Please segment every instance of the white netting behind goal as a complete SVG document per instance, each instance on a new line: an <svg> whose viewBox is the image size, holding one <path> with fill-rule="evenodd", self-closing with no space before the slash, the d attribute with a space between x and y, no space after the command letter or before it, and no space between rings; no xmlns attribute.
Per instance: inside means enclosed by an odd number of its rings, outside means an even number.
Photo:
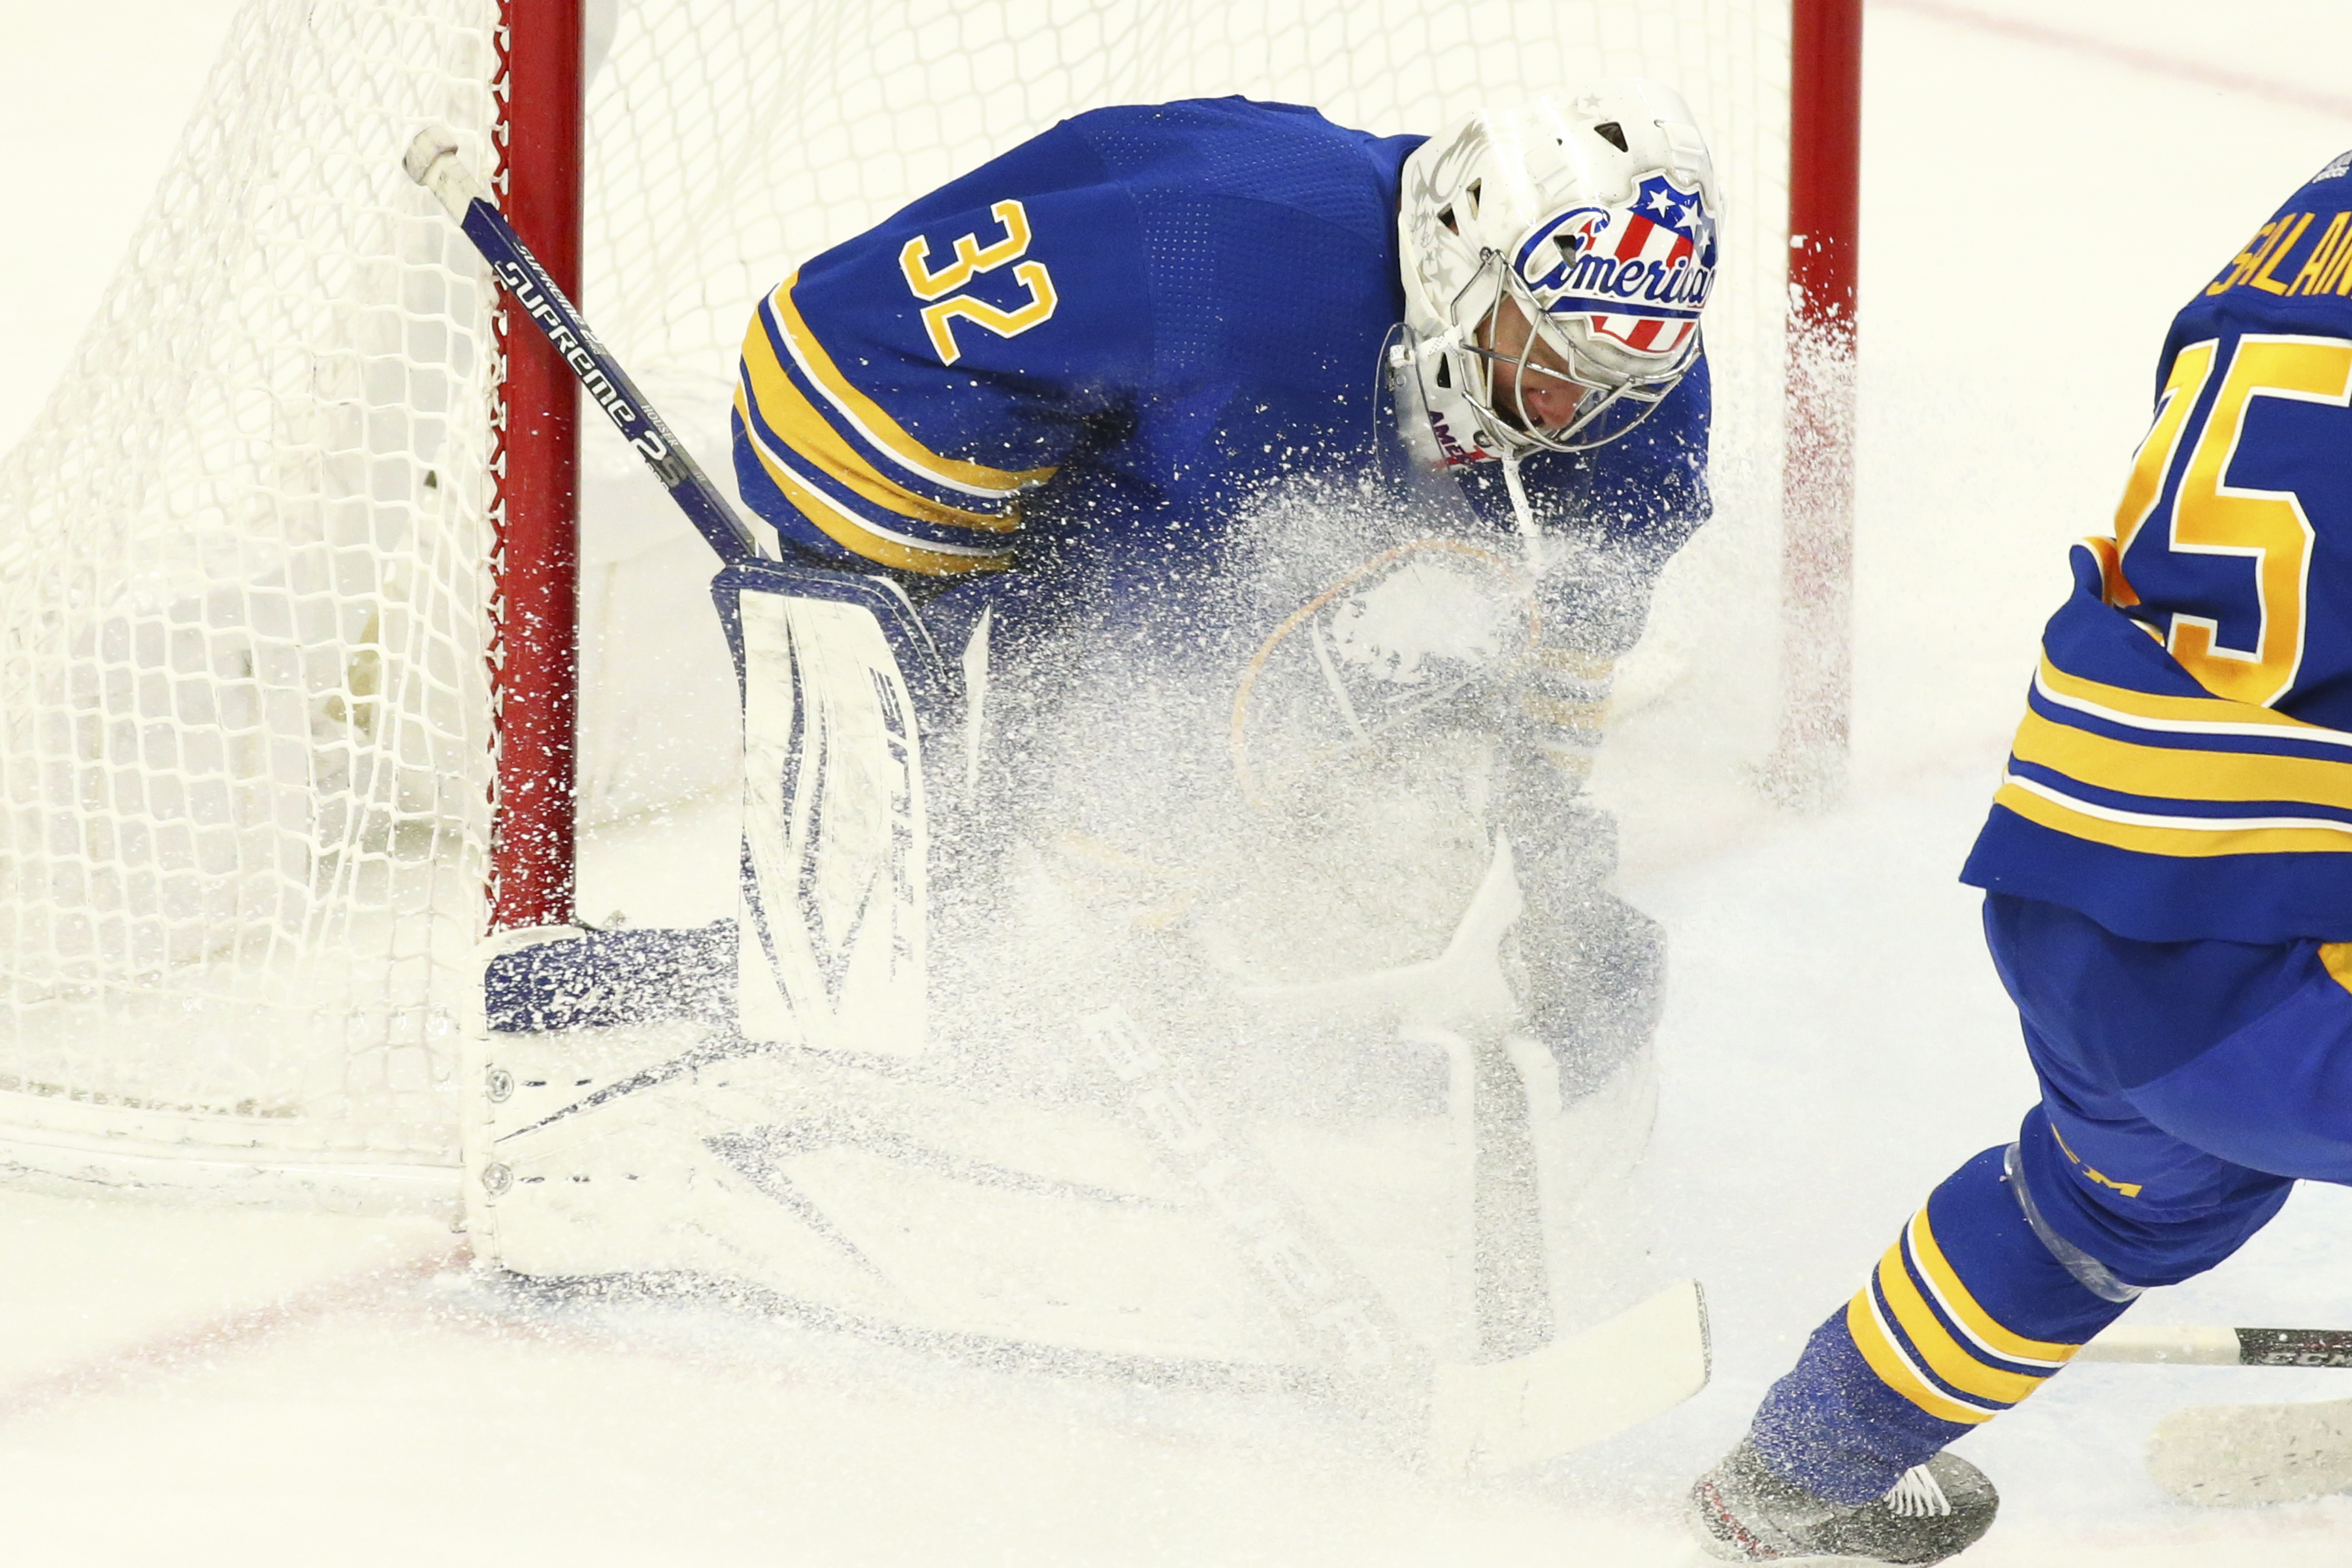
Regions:
<svg viewBox="0 0 2352 1568"><path fill-rule="evenodd" d="M491 739L483 658L495 369L486 282L459 235L398 168L405 141L426 120L452 124L478 165L492 161L497 9L491 0L251 0L73 368L0 476L0 1170L226 1185L271 1169L327 1192L376 1184L446 1197L456 1170L454 1047L482 911ZM1317 104L1337 121L1382 133L1430 128L1475 104L1637 71L1678 86L1708 132L1728 193L1724 278L1708 321L1722 418L1717 476L1728 517L1768 514L1777 458L1786 131L1787 7L1771 0L626 0L592 4L584 310L719 474L727 472L722 402L749 309L793 264L1068 113L1104 103L1232 92ZM631 599L707 570L681 529L591 553L583 813L590 822L730 785L730 687L680 697L656 649L607 646L649 621ZM606 431L584 430L593 487Z"/></svg>
<svg viewBox="0 0 2352 1568"><path fill-rule="evenodd" d="M488 422L482 288L469 253L399 171L396 149L420 119L446 118L485 148L493 40L479 0L371 5L262 0L239 16L196 115L69 374L0 473L0 1124L37 1127L68 1173L184 1145L234 1162L247 1146L291 1161L431 1166L446 1163L450 986L472 942L487 823L481 634Z"/></svg>

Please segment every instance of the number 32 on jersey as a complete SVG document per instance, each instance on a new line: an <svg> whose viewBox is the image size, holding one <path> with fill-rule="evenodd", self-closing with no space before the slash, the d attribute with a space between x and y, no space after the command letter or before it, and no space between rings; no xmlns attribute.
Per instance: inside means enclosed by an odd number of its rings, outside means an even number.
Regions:
<svg viewBox="0 0 2352 1568"><path fill-rule="evenodd" d="M2113 602L2124 606L2140 602L2127 584L2137 546L2142 563L2154 552L2169 552L2166 583L2215 581L2213 593L2163 594L2168 600L2242 601L2250 585L2257 613L2251 619L2173 613L2167 645L2174 658L2214 695L2265 706L2292 690L2302 663L2306 632L2305 596L2314 529L2301 497L2293 490L2255 489L2229 482L2256 399L2272 398L2338 406L2352 405L2352 342L2328 338L2246 334L2223 362L2218 339L2187 345L2177 353L2152 427L2139 449L2116 518L2116 542L2124 569ZM2221 384L2200 419L2192 419L2217 374ZM2146 528L2161 511L2169 494L2168 528ZM2142 578L2152 586L2158 574L2148 570Z"/></svg>
<svg viewBox="0 0 2352 1568"><path fill-rule="evenodd" d="M1049 272L1042 261L1024 260L1033 239L1024 205L1016 199L993 203L990 214L1003 230L1003 237L983 245L978 234L961 235L952 243L950 260L934 271L929 237L919 236L908 241L898 256L902 274L917 299L929 301L919 313L942 365L952 365L962 354L952 330L955 321L965 320L999 336L1011 339L1050 320L1059 303ZM955 293L975 277L1016 262L1012 277L1027 292L1027 302L1009 310L975 297Z"/></svg>

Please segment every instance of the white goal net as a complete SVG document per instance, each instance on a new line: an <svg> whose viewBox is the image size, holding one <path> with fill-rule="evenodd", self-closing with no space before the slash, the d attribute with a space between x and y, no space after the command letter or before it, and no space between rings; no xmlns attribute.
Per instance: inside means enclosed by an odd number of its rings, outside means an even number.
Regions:
<svg viewBox="0 0 2352 1568"><path fill-rule="evenodd" d="M452 1203L457 1165L455 1064L482 914L493 742L485 656L498 369L487 280L459 234L400 170L401 151L422 122L448 122L478 167L495 166L499 7L489 0L252 0L238 17L144 223L64 380L0 471L0 1174L375 1202ZM1659 77L1691 100L1727 186L1722 282L1708 320L1719 418L1715 481L1728 538L1768 539L1777 490L1787 133L1788 9L1773 0L815 0L791 6L741 0L591 0L583 310L715 472L727 471L723 400L749 310L794 263L1070 112L1102 104L1235 92L1319 106L1335 121L1382 133L1431 129L1472 106L1625 73ZM588 825L732 784L726 666L700 663L709 691L629 672L666 668L643 598L704 567L688 535L642 521L589 547L582 817ZM593 527L607 432L584 428Z"/></svg>

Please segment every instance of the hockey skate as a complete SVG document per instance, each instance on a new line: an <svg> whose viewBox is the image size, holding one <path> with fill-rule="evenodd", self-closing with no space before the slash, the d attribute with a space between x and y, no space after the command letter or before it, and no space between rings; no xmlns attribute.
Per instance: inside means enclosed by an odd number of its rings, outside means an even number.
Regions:
<svg viewBox="0 0 2352 1568"><path fill-rule="evenodd" d="M1804 1563L1921 1565L1939 1563L1971 1546L1990 1527L1999 1499L1988 1478L1966 1461L1946 1453L1907 1471L1883 1499L1859 1505L1842 1505L1820 1498L1776 1474L1750 1441L1744 1438L1732 1453L1695 1484L1686 1505L1686 1518L1702 1548L1717 1559L1736 1563Z"/></svg>

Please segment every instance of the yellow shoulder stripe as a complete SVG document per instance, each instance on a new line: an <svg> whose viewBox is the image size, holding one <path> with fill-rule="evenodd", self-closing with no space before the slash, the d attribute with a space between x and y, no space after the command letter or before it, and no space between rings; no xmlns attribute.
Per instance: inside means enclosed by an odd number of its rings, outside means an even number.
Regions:
<svg viewBox="0 0 2352 1568"><path fill-rule="evenodd" d="M1002 516L948 507L903 488L880 472L828 423L790 378L777 356L763 322L755 315L743 344L742 361L752 401L761 417L796 452L872 503L911 519L931 524L994 531L1013 531L1020 527L1016 501Z"/></svg>
<svg viewBox="0 0 2352 1568"><path fill-rule="evenodd" d="M1926 1209L1916 1214L1906 1234L1910 1251L1948 1314L1993 1353L2016 1361L2049 1363L2058 1366L2071 1361L2081 1346L2032 1340L2013 1332L1997 1322L1975 1300L1945 1257L1934 1237Z"/></svg>
<svg viewBox="0 0 2352 1568"><path fill-rule="evenodd" d="M2057 723L2030 710L2021 721L2013 748L2018 758L2049 767L2087 784L2128 795L2174 799L2226 802L2301 802L2352 811L2352 752L2340 761L2234 751L2179 749L2126 742Z"/></svg>
<svg viewBox="0 0 2352 1568"><path fill-rule="evenodd" d="M793 361L835 406L869 441L926 480L984 499L997 499L1043 482L1057 470L1051 466L1025 471L1009 471L948 458L930 451L903 428L892 416L844 376L799 313L792 297L798 279L796 271L771 297Z"/></svg>

